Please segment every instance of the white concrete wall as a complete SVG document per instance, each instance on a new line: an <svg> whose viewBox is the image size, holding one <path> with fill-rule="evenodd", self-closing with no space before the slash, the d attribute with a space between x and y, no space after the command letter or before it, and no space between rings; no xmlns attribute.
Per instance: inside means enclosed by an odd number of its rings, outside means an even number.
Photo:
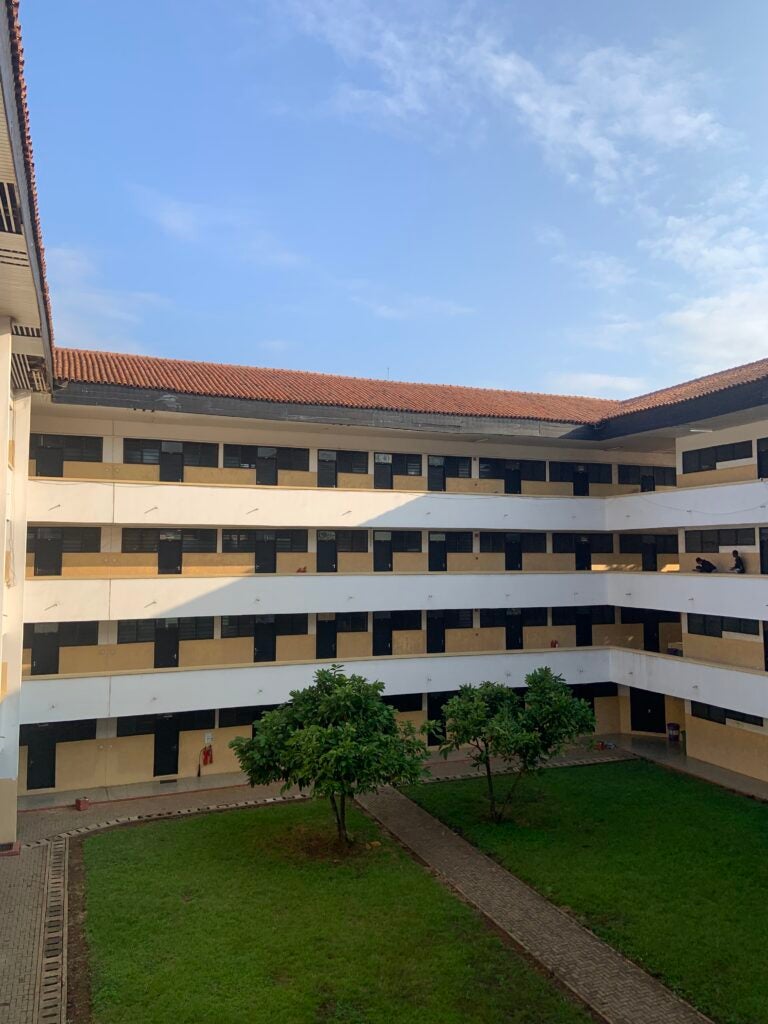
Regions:
<svg viewBox="0 0 768 1024"><path fill-rule="evenodd" d="M694 662L678 658L614 648L578 650L553 649L535 652L507 652L495 654L430 656L349 661L349 669L385 683L387 694L430 692L455 689L462 684L494 679L513 686L524 685L525 674L544 664L563 674L570 685L609 681L739 710L768 718L768 682L764 674ZM287 700L290 690L310 684L316 666L312 663L281 666L262 666L160 672L81 678L28 680L22 688L21 719L26 723L160 713L216 707L243 706L275 703Z"/></svg>
<svg viewBox="0 0 768 1024"><path fill-rule="evenodd" d="M396 575L385 573L352 575L330 574L283 576L258 575L235 578L170 576L149 579L89 580L43 578L28 581L24 594L24 617L26 622L133 619L164 617L415 609L576 606L597 604L768 619L768 576L704 575L666 573L582 572L470 574L450 573Z"/></svg>

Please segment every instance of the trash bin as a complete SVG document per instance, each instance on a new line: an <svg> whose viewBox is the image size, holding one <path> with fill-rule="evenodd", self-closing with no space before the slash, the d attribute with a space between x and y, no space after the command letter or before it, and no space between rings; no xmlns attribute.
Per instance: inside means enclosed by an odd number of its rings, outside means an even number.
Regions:
<svg viewBox="0 0 768 1024"><path fill-rule="evenodd" d="M678 743L680 739L681 726L678 723L670 722L667 725L667 733L668 741L674 743Z"/></svg>

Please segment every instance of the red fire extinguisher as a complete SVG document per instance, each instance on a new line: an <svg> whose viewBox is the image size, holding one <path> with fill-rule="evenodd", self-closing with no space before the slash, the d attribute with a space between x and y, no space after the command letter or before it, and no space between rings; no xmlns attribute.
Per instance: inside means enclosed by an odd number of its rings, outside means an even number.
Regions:
<svg viewBox="0 0 768 1024"><path fill-rule="evenodd" d="M202 766L213 765L213 749L212 744L205 744L201 750L198 765L198 778L201 774L201 770Z"/></svg>

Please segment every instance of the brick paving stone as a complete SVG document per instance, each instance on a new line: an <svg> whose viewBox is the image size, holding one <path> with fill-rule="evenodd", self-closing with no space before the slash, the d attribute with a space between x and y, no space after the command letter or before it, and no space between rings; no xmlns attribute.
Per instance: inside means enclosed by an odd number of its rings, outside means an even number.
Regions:
<svg viewBox="0 0 768 1024"><path fill-rule="evenodd" d="M359 804L440 877L505 932L523 950L609 1024L704 1024L709 1020L532 889L397 791L387 788L359 799Z"/></svg>
<svg viewBox="0 0 768 1024"><path fill-rule="evenodd" d="M19 857L3 859L0 863L0 1023L5 1024L35 1024L40 959L42 950L42 932L45 885L50 849L47 845L24 851Z"/></svg>

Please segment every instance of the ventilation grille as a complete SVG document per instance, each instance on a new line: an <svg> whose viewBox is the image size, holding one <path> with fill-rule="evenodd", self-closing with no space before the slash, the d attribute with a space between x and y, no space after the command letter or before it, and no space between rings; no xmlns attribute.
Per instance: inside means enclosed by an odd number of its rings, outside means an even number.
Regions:
<svg viewBox="0 0 768 1024"><path fill-rule="evenodd" d="M12 356L11 375L12 390L19 391L48 392L48 387L44 359L14 353Z"/></svg>
<svg viewBox="0 0 768 1024"><path fill-rule="evenodd" d="M16 336L34 338L41 338L42 332L40 327L26 326L15 323L12 326L12 334Z"/></svg>

